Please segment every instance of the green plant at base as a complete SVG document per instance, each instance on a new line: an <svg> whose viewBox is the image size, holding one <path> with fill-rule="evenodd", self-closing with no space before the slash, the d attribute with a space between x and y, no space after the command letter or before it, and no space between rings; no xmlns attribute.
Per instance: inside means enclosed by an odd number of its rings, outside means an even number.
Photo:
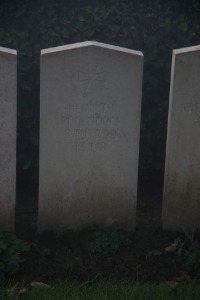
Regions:
<svg viewBox="0 0 200 300"><path fill-rule="evenodd" d="M67 230L65 225L64 224L60 224L56 226L53 231L55 234L57 238L59 238L64 235L65 235Z"/></svg>
<svg viewBox="0 0 200 300"><path fill-rule="evenodd" d="M192 233L193 234L186 233L186 237L188 238L184 241L180 238L177 238L176 240L177 244L177 248L176 250L177 254L181 257L186 264L194 269L198 269L200 266L200 247L199 243L195 240L194 239L194 234Z"/></svg>
<svg viewBox="0 0 200 300"><path fill-rule="evenodd" d="M0 299L7 300L19 299L28 300L35 300L37 299L42 300L46 299L57 300L65 299L76 300L80 299L83 300L116 300L120 299L125 300L151 300L149 299L158 300L199 300L200 289L199 285L191 284L183 284L177 285L176 289L172 289L171 287L166 284L138 283L131 283L120 281L116 282L100 282L88 285L82 285L75 283L62 282L52 288L48 288L42 287L37 286L27 290L21 297L18 293L15 298L8 292L6 287L0 287Z"/></svg>
<svg viewBox="0 0 200 300"><path fill-rule="evenodd" d="M24 261L21 257L21 252L29 251L30 247L26 241L17 238L15 234L11 233L4 232L0 233L0 278L3 279L6 274L12 274L16 273L19 269L20 263Z"/></svg>
<svg viewBox="0 0 200 300"><path fill-rule="evenodd" d="M128 244L131 242L129 238L116 230L112 230L108 231L99 230L97 231L96 231L91 234L91 240L89 244L89 250L90 254L103 253L114 253L118 250L121 245Z"/></svg>

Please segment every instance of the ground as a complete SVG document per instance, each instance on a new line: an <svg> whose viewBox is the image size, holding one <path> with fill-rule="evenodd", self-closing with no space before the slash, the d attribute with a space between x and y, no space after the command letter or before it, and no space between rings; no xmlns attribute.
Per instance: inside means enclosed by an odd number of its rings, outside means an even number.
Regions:
<svg viewBox="0 0 200 300"><path fill-rule="evenodd" d="M65 233L59 230L55 233L48 232L41 236L37 235L34 230L36 223L36 216L30 206L28 211L22 205L18 212L18 221L17 226L19 234L22 236L30 230L27 238L31 245L31 250L26 256L20 272L15 277L16 280L22 280L26 282L35 281L39 281L47 283L57 282L60 280L66 280L82 282L83 284L99 280L121 280L161 282L167 282L190 281L191 279L200 280L200 272L193 267L189 266L176 252L171 252L164 250L169 246L179 237L184 240L186 235L179 233L174 233L163 231L161 225L161 205L162 193L159 191L151 195L147 196L139 191L139 196L137 212L137 230L133 233L129 233L120 231L92 229L78 233Z"/></svg>

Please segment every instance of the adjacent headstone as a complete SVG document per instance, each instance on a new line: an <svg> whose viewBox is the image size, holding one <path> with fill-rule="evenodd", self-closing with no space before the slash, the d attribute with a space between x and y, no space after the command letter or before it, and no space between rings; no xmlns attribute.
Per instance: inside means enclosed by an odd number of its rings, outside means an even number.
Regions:
<svg viewBox="0 0 200 300"><path fill-rule="evenodd" d="M171 79L170 99L169 108L168 130L166 156L164 194L162 218L164 228L171 230L181 230L200 229L200 46L196 46L173 51Z"/></svg>
<svg viewBox="0 0 200 300"><path fill-rule="evenodd" d="M39 232L48 229L54 229L64 226L68 229L77 230L89 226L110 226L115 225L130 230L135 229L137 188L138 158L141 106L143 55L139 52L123 48L95 42L84 42L75 44L47 49L41 51L41 104L40 127L40 163L39 196L39 217L38 222Z"/></svg>
<svg viewBox="0 0 200 300"><path fill-rule="evenodd" d="M17 112L16 114L17 104L17 51L1 47L0 48L0 230L14 231L15 221L15 211L16 189L16 120Z"/></svg>

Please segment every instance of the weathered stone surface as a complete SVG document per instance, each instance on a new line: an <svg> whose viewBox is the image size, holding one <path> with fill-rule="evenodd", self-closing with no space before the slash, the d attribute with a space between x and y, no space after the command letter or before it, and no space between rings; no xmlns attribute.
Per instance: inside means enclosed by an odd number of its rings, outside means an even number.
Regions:
<svg viewBox="0 0 200 300"><path fill-rule="evenodd" d="M0 48L0 230L4 230L13 231L15 222L15 211L16 189L16 120L17 112L16 114L17 104L17 51L1 47Z"/></svg>
<svg viewBox="0 0 200 300"><path fill-rule="evenodd" d="M164 190L163 209L162 215L163 227L170 230L181 230L200 229L200 46L196 46L173 51L171 79L170 100L169 108L168 131L166 153L165 178Z"/></svg>
<svg viewBox="0 0 200 300"><path fill-rule="evenodd" d="M139 52L123 48L95 42L85 42L43 50L41 50L41 105L40 128L40 169L39 192L39 213L38 224L39 230L52 229L64 225L67 229L77 230L87 226L93 226L97 225L108 226L114 225L131 230L135 229L139 139L142 81L143 55Z"/></svg>

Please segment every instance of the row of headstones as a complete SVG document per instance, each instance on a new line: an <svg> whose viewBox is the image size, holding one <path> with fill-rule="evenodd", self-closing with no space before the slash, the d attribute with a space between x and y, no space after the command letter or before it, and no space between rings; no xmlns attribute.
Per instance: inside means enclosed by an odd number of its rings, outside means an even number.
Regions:
<svg viewBox="0 0 200 300"><path fill-rule="evenodd" d="M71 45L41 50L41 97L40 120L40 160L38 226L39 231L54 229L60 225L75 230L88 226L98 225L107 226L116 225L127 230L134 230L136 217L137 181L143 69L143 56L141 52L95 42L84 42ZM200 229L200 46L173 50L171 81L166 158L164 194L162 216L163 228L173 230ZM0 48L0 230L14 230L15 208L16 160L16 110L17 54L15 50Z"/></svg>

